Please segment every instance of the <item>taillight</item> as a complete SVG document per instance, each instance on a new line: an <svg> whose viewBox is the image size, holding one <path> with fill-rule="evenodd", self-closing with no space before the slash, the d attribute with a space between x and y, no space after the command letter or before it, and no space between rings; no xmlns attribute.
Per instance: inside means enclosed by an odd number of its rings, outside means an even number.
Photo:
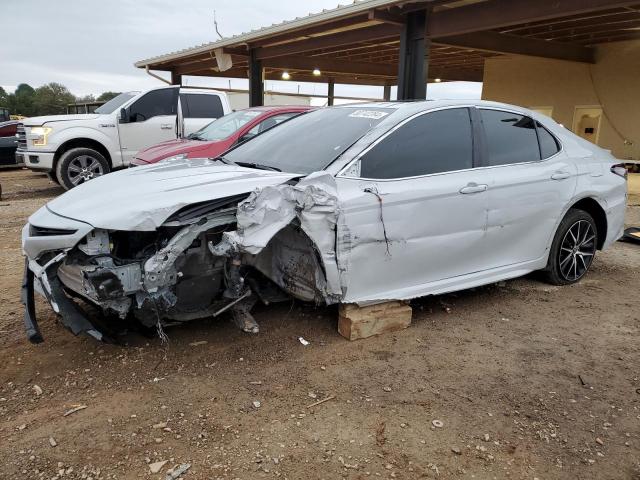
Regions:
<svg viewBox="0 0 640 480"><path fill-rule="evenodd" d="M610 171L616 175L620 176L626 180L627 178L627 170L624 164L616 164L612 166L611 165Z"/></svg>

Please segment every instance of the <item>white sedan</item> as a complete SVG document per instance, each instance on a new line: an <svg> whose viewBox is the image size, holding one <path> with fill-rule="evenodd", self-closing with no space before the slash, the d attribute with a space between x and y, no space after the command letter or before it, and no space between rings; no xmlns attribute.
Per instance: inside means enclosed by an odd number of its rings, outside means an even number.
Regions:
<svg viewBox="0 0 640 480"><path fill-rule="evenodd" d="M240 328L251 333L259 329L249 310L256 301L271 302L292 297L321 304L346 303L367 304L456 291L543 270L550 282L561 285L577 282L588 272L597 250L611 246L623 233L627 172L610 153L580 138L547 117L519 107L483 101L428 101L424 102L359 104L320 109L292 119L213 159L169 161L107 175L69 191L33 214L22 232L26 262L23 296L27 334L32 341L42 341L33 309L33 290L44 295L67 328L105 340L113 337L116 324L135 322L160 331L168 324L229 313ZM89 317L72 297L97 307L104 318Z"/></svg>

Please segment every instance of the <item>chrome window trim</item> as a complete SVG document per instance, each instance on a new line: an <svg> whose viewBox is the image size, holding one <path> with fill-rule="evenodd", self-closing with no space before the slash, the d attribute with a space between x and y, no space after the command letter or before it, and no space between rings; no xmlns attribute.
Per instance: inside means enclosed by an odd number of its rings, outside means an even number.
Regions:
<svg viewBox="0 0 640 480"><path fill-rule="evenodd" d="M379 179L363 177L356 177L344 175L344 172L348 171L351 166L357 162L368 152L379 143L385 139L394 132L412 120L424 115L439 111L454 109L468 108L477 108L472 104L460 104L434 108L416 113L406 118L379 137L362 151L358 154L337 173L336 177L348 179L363 180L379 182L384 182L422 178L436 176L444 175L452 173L463 172L477 169L483 167L474 167L467 169L454 170L407 177L403 177L383 179ZM470 114L470 122L473 135L473 121Z"/></svg>

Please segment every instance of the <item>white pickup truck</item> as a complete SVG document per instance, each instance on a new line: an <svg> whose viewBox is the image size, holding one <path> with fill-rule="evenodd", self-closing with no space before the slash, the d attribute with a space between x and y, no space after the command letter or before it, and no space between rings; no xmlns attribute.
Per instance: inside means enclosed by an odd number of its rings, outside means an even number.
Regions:
<svg viewBox="0 0 640 480"><path fill-rule="evenodd" d="M189 135L215 119L231 112L226 94L222 92L173 86L157 88L143 92L132 92L122 93L97 109L94 114L46 116L25 119L18 127L18 148L15 155L18 164L22 163L30 169L47 172L51 178L67 189L118 168L127 166L134 157L137 151L162 142Z"/></svg>

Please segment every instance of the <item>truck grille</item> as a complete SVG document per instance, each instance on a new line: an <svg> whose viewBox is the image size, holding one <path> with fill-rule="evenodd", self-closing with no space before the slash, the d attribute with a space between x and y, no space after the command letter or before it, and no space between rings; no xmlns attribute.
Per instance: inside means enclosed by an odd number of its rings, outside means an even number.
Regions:
<svg viewBox="0 0 640 480"><path fill-rule="evenodd" d="M26 134L24 125L20 123L17 127L17 134L16 134L18 141L18 149L22 150L26 150L27 149L27 145Z"/></svg>

